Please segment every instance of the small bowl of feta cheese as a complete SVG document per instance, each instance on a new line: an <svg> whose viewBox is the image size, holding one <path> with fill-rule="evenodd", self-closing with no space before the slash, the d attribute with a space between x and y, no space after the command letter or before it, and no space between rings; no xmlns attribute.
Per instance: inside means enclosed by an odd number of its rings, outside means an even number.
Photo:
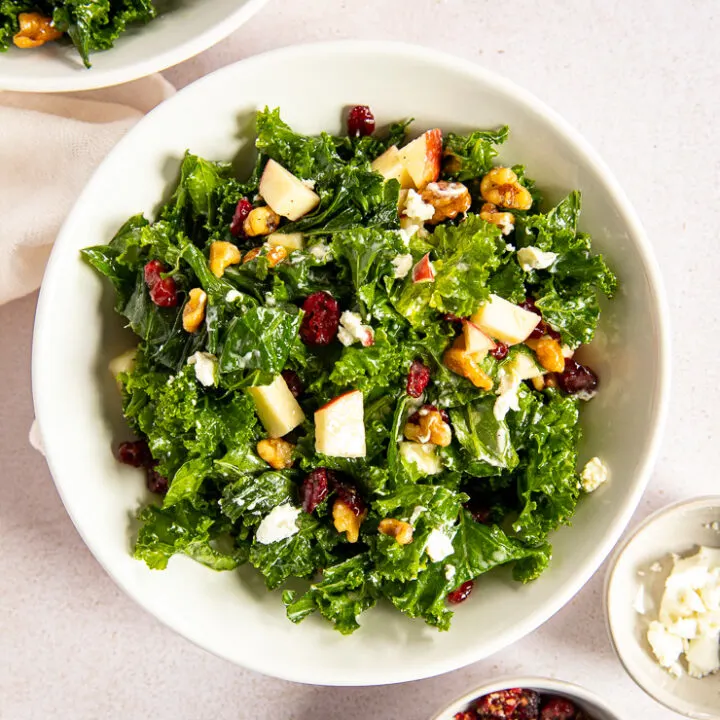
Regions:
<svg viewBox="0 0 720 720"><path fill-rule="evenodd" d="M720 718L720 495L679 502L662 509L645 520L616 551L607 580L605 598L609 630L614 647L624 667L639 686L660 703L685 716L709 720Z"/></svg>

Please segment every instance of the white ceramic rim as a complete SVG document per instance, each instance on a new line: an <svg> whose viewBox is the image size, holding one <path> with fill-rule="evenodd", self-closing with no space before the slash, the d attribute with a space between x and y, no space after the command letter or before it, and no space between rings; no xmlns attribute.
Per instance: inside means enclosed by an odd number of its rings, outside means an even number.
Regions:
<svg viewBox="0 0 720 720"><path fill-rule="evenodd" d="M106 70L80 69L74 75L61 78L36 78L10 77L0 81L0 90L23 92L34 92L43 93L85 91L118 85L142 78L179 64L203 52L221 41L245 23L266 4L269 0L247 0L244 4L225 18L225 20L169 50L124 67ZM112 52L112 49L102 52Z"/></svg>
<svg viewBox="0 0 720 720"><path fill-rule="evenodd" d="M431 720L448 720L450 713L460 712L474 700L489 693L510 688L533 688L559 695L595 704L610 716L619 720L624 720L615 710L610 708L599 696L583 687L570 682L549 678L534 676L503 676L492 682L475 688L454 700L433 716Z"/></svg>
<svg viewBox="0 0 720 720"><path fill-rule="evenodd" d="M406 674L400 666L395 676L387 678L382 684L392 684L432 677L464 667L487 657L518 641L548 620L570 601L597 571L625 530L647 486L660 446L669 403L670 371L669 314L661 275L649 241L635 211L621 187L597 152L571 125L532 94L506 79L469 61L421 46L389 41L366 41L347 40L288 46L255 56L217 70L187 86L161 105L172 103L185 92L194 91L211 77L230 71L237 64L261 68L267 57L291 63L296 57L316 53L324 58L336 54L380 54L393 58L429 60L453 72L466 75L513 97L532 112L558 127L578 153L583 155L603 181L622 215L637 246L648 275L652 299L658 313L658 394L657 411L648 433L649 441L637 473L639 479L623 510L609 528L604 540L587 559L582 572L538 612L531 613L501 640L475 647L469 646L466 652L427 665L423 674ZM92 541L79 526L60 484L56 483L58 492L81 537L109 575L136 602L170 628L206 650L234 662L232 658L207 646L203 639L154 614L136 595L132 589L114 578L110 569L101 561ZM35 412L41 432L45 406L41 369L43 353L33 343L32 380ZM48 265L50 271L63 245L65 229L72 223L93 181L93 175L61 229ZM147 114L114 148L96 171L116 156L122 156L127 146L131 146L135 130L151 120L156 109ZM294 673L274 671L270 674L281 679L310 684L318 684L310 668L298 667ZM52 297L41 288L36 313L34 334L42 337L46 308L52 304ZM359 672L350 681L342 678L328 681L325 685L359 686L377 684L376 680L365 681ZM250 660L244 667L267 674L267 668ZM50 446L47 459L53 478L55 469Z"/></svg>
<svg viewBox="0 0 720 720"><path fill-rule="evenodd" d="M610 606L609 599L618 562L626 550L646 528L661 518L680 511L691 509L695 507L720 506L720 495L707 495L678 501L657 510L641 522L622 543L618 545L610 560L610 566L606 576L603 596L604 612L608 634L614 651L623 668L636 685L655 701L672 711L695 720L714 720L720 717L720 709L714 717L703 712L689 712L678 705L671 704L655 695L647 686L640 682L635 674L625 661L617 646L610 616Z"/></svg>

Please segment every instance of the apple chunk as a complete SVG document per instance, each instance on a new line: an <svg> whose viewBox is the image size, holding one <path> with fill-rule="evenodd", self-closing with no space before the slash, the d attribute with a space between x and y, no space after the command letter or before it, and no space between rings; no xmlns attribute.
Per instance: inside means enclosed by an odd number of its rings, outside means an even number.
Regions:
<svg viewBox="0 0 720 720"><path fill-rule="evenodd" d="M526 340L541 320L540 316L522 308L496 295L491 295L489 301L485 302L471 317L471 321L488 335L509 345L517 344Z"/></svg>
<svg viewBox="0 0 720 720"><path fill-rule="evenodd" d="M259 193L274 212L292 221L297 220L315 208L320 202L319 196L298 178L277 162L271 159L266 164L259 185Z"/></svg>
<svg viewBox="0 0 720 720"><path fill-rule="evenodd" d="M496 349L496 343L472 321L465 319L463 322L463 334L465 342L465 350L477 359L484 356L491 350Z"/></svg>
<svg viewBox="0 0 720 720"><path fill-rule="evenodd" d="M371 169L383 176L385 180L396 179L400 184L402 189L409 189L414 187L413 181L405 167L401 153L394 144L382 154L375 159L371 165Z"/></svg>
<svg viewBox="0 0 720 720"><path fill-rule="evenodd" d="M270 246L278 246L284 248L290 252L294 250L302 250L304 247L304 237L302 233L283 233L275 232L267 236L266 241Z"/></svg>
<svg viewBox="0 0 720 720"><path fill-rule="evenodd" d="M304 413L289 389L283 377L279 374L269 386L253 386L246 389L254 402L258 417L271 438L277 438L285 435L303 422L305 418Z"/></svg>
<svg viewBox="0 0 720 720"><path fill-rule="evenodd" d="M413 283L429 282L433 282L435 278L435 271L429 256L429 252L416 263L412 270L412 279Z"/></svg>
<svg viewBox="0 0 720 720"><path fill-rule="evenodd" d="M316 452L329 456L350 458L365 457L366 453L364 418L363 396L360 391L351 391L335 398L315 412L314 418L315 424L315 446Z"/></svg>
<svg viewBox="0 0 720 720"><path fill-rule="evenodd" d="M422 190L431 182L437 181L440 174L442 153L442 133L440 129L433 129L427 131L400 150L402 162L417 190Z"/></svg>

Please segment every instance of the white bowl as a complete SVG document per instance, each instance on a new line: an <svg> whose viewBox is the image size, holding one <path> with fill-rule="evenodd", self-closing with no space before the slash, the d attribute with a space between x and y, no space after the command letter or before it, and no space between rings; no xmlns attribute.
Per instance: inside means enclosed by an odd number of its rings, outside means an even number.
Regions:
<svg viewBox="0 0 720 720"><path fill-rule="evenodd" d="M146 25L134 26L119 38L112 49L91 54L92 69L85 68L79 55L72 45L49 43L41 48L26 50L11 47L7 53L0 53L0 90L11 90L23 92L61 92L86 90L120 84L166 69L200 53L231 34L264 5L268 0L184 0Z"/></svg>
<svg viewBox="0 0 720 720"><path fill-rule="evenodd" d="M685 674L677 679L657 664L646 638L647 626L656 618L666 579L672 568L671 553L685 555L696 550L698 546L720 547L720 532L716 529L720 520L720 495L683 501L659 510L643 522L616 551L608 577L605 596L607 616L612 642L624 667L637 684L656 700L674 711L690 717L705 720L717 720L720 716L720 673L697 680ZM641 585L645 592L647 611L643 616L634 607Z"/></svg>
<svg viewBox="0 0 720 720"><path fill-rule="evenodd" d="M432 720L454 720L455 714L467 710L473 701L487 694L510 688L520 688L532 690L545 694L564 697L574 701L578 708L588 713L593 720L624 720L619 714L613 710L599 697L580 686L566 682L547 678L533 677L506 677L476 688L456 700L437 714L433 716Z"/></svg>
<svg viewBox="0 0 720 720"><path fill-rule="evenodd" d="M573 129L529 94L475 65L421 48L382 43L347 42L286 48L246 60L201 79L153 111L125 137L103 163L79 199L57 241L46 275L37 312L33 365L35 404L51 470L67 508L88 546L116 581L149 612L204 648L254 670L299 682L346 685L386 684L436 675L477 661L523 637L560 609L591 577L619 537L643 493L658 446L668 391L667 313L649 243L627 199L604 164ZM248 123L258 106L281 106L284 119L301 132L341 131L342 107L360 102L372 105L379 123L414 115L416 132L429 127L463 130L509 123L514 133L500 156L510 162L523 162L552 200L577 187L586 193L582 227L593 232L598 246L619 273L623 288L614 302L606 305L602 325L589 356L601 378L602 391L583 413L587 438L583 456L599 455L611 466L612 481L580 504L573 526L554 534L555 556L550 570L538 581L523 587L501 571L483 581L483 591L458 608L451 632L440 633L383 606L363 615L363 627L351 637L341 637L316 617L294 626L287 621L278 593L266 594L253 570L218 575L184 558L175 558L166 572L153 572L130 557L129 519L143 496L141 477L116 462L110 448L127 435L106 361L133 341L112 311L108 286L78 258L80 248L108 241L129 215L142 211L150 216L174 180L185 148L206 157L228 160L254 142Z"/></svg>

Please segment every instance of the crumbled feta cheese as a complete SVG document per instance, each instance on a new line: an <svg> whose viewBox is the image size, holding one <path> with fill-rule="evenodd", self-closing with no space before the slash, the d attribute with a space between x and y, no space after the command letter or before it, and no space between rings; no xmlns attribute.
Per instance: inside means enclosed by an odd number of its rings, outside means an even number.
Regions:
<svg viewBox="0 0 720 720"><path fill-rule="evenodd" d="M337 336L341 343L347 347L358 341L365 347L372 345L374 341L374 332L372 327L363 324L361 316L357 313L349 311L344 311L341 316Z"/></svg>
<svg viewBox="0 0 720 720"><path fill-rule="evenodd" d="M406 217L402 217L400 220L400 227L399 234L405 246L408 246L411 238L417 234L421 238L426 236L429 234L421 223L419 224L413 219Z"/></svg>
<svg viewBox="0 0 720 720"><path fill-rule="evenodd" d="M557 260L557 254L552 252L545 252L534 246L528 246L517 251L517 258L522 270L526 272L533 270L545 269L551 266Z"/></svg>
<svg viewBox="0 0 720 720"><path fill-rule="evenodd" d="M456 574L456 567L450 564L446 564L444 568L445 572L445 576L448 581L452 581Z"/></svg>
<svg viewBox="0 0 720 720"><path fill-rule="evenodd" d="M425 203L422 199L421 195L414 190L410 189L407 194L404 207L404 215L417 224L421 225L432 218L435 213L435 209L431 204Z"/></svg>
<svg viewBox="0 0 720 720"><path fill-rule="evenodd" d="M399 444L399 451L401 456L406 462L414 464L418 470L426 475L432 475L440 473L444 467L436 454L436 446L431 443L425 443L404 441Z"/></svg>
<svg viewBox="0 0 720 720"><path fill-rule="evenodd" d="M493 409L493 414L498 421L503 421L509 410L519 411L519 401L518 392L522 381L543 375L543 372L529 355L522 353L518 353L513 361L504 365L497 371L499 380L496 399Z"/></svg>
<svg viewBox="0 0 720 720"><path fill-rule="evenodd" d="M516 249L514 245L510 243L506 243L506 250L509 252L514 252Z"/></svg>
<svg viewBox="0 0 720 720"><path fill-rule="evenodd" d="M659 663L677 677L683 672L678 658L684 653L689 676L700 678L720 670L720 653L718 644L720 639L720 549L701 547L696 554L685 558L675 557L673 570L666 581L657 620L650 624L646 637Z"/></svg>
<svg viewBox="0 0 720 720"><path fill-rule="evenodd" d="M265 304L268 306L272 306L276 305L277 302L275 297L270 293L266 293L265 296Z"/></svg>
<svg viewBox="0 0 720 720"><path fill-rule="evenodd" d="M256 539L259 543L267 545L290 537L297 533L299 529L296 522L301 510L286 502L285 504L277 506L262 520L256 531Z"/></svg>
<svg viewBox="0 0 720 720"><path fill-rule="evenodd" d="M319 261L323 262L327 259L330 252L330 247L325 244L321 242L308 248L308 252Z"/></svg>
<svg viewBox="0 0 720 720"><path fill-rule="evenodd" d="M452 539L439 529L433 529L428 536L424 550L433 562L439 562L443 560L454 552L452 543Z"/></svg>
<svg viewBox="0 0 720 720"><path fill-rule="evenodd" d="M187 364L194 367L196 379L204 386L213 386L216 382L217 358L214 354L199 351L191 355L187 360Z"/></svg>
<svg viewBox="0 0 720 720"><path fill-rule="evenodd" d="M392 259L392 264L394 268L394 277L402 279L406 277L412 268L413 264L413 259L412 255L408 253L409 254L401 254Z"/></svg>
<svg viewBox="0 0 720 720"><path fill-rule="evenodd" d="M589 493L594 491L607 481L609 473L607 466L598 457L594 457L587 462L582 471L581 476L581 482L583 490Z"/></svg>
<svg viewBox="0 0 720 720"><path fill-rule="evenodd" d="M228 291L225 297L225 300L227 303L231 303L241 298L242 294L238 291L234 289Z"/></svg>

